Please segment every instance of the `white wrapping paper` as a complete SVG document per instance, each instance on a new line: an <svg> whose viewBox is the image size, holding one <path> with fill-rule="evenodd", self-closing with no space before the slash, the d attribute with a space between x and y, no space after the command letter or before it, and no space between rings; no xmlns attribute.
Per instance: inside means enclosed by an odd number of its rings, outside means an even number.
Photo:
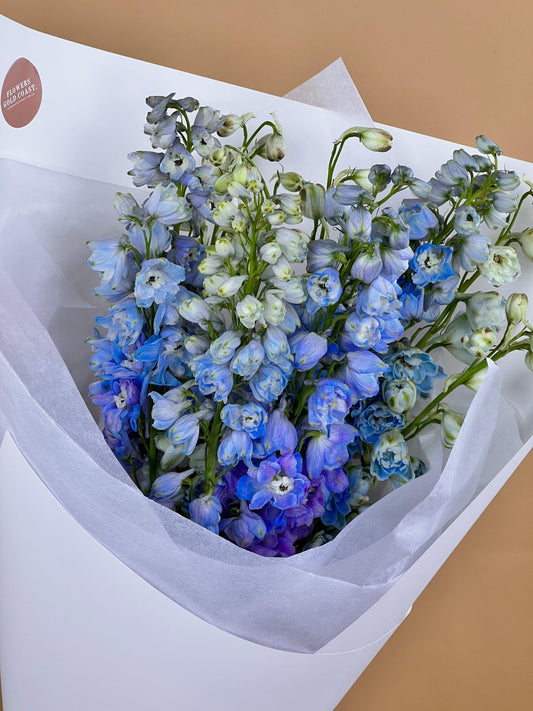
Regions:
<svg viewBox="0 0 533 711"><path fill-rule="evenodd" d="M264 559L241 549L146 498L135 489L106 446L82 396L90 378L85 365L90 354L82 339L91 332L95 303L90 287L96 283L86 264L85 240L112 236L117 230L111 208L113 194L125 181L126 153L142 147L143 96L171 91L199 96L202 102L236 112L254 110L261 118L274 109L286 132L288 151L285 166L318 181L326 164L331 143L347 126L345 116L84 48L24 30L8 22L11 39L0 48L0 71L23 52L31 54L43 78L43 106L36 119L24 129L14 130L0 123L0 183L5 187L0 194L0 283L0 370L1 406L11 435L35 472L62 505L91 535L133 571L180 606L217 627L266 647L304 653L316 652L343 635L358 618L384 598L439 537L520 448L519 432L500 396L500 385L519 411L523 436L533 432L533 409L529 392L520 385L529 374L512 360L502 373L494 366L473 401L456 444L443 470L438 463L423 477L390 494L347 526L332 543L285 560ZM453 144L391 128L396 144L386 161L411 165L419 177L426 178L452 153ZM52 101L62 85L74 93L74 100L64 107L65 141L59 144L46 139L58 113ZM364 167L376 160L357 146L347 159ZM530 166L508 159L507 166L521 173ZM38 538L39 522L32 519L26 525ZM81 89L74 83L73 74L83 68ZM134 63L136 82L125 82ZM106 123L97 123L105 105ZM524 271L523 283L531 279L531 271ZM313 137L315 150L307 150Z"/></svg>

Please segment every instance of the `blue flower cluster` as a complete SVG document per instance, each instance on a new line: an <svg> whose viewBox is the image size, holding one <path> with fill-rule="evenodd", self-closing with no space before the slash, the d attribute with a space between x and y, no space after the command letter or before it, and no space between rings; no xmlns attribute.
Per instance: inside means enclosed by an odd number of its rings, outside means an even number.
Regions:
<svg viewBox="0 0 533 711"><path fill-rule="evenodd" d="M258 167L263 160L279 162L286 153L282 130L275 117L250 132L251 115L225 115L190 98L176 99L173 95L149 97L146 128L153 150L131 153L133 185L151 189L141 204L130 194L118 194L115 205L123 231L118 237L88 244L93 252L88 264L102 277L96 292L110 302L107 316L98 316L90 364L96 378L89 395L102 409L106 440L144 494L241 546L265 556L287 556L327 541L370 504L372 488L381 481L394 488L424 473L425 463L409 454L408 440L429 422L445 423L444 443L451 446L462 421L438 397L420 413L413 414L444 374L429 353L439 345L456 352L476 376L482 361L507 332L506 300L490 292L468 295L466 290L480 272L498 284L512 280L518 271L508 220L518 207L514 193L520 181L514 174L497 170L497 146L480 137L482 155L470 155L459 149L428 183L416 178L408 167L377 164L366 170L343 170L335 177L334 167L346 141L355 137L372 150L387 150L392 137L379 129L350 129L335 143L326 187L306 181L296 173L279 172L272 190ZM500 229L499 251L482 232L481 228ZM388 201L407 189L411 195L393 208ZM241 131L240 145L223 141ZM446 217L442 205L453 205Z"/></svg>

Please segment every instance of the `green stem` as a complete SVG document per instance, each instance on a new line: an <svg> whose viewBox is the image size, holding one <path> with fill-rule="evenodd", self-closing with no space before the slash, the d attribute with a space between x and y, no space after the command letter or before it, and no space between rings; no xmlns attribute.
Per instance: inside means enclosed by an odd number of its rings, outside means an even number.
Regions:
<svg viewBox="0 0 533 711"><path fill-rule="evenodd" d="M206 438L205 471L204 493L208 494L212 493L215 487L216 481L217 453L218 449L220 432L222 428L222 422L220 418L220 414L223 407L223 403L219 401L209 430L209 434Z"/></svg>

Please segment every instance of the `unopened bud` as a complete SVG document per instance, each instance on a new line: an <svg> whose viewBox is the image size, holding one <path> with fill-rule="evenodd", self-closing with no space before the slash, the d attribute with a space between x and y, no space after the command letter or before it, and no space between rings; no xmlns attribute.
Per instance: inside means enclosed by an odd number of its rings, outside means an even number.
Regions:
<svg viewBox="0 0 533 711"><path fill-rule="evenodd" d="M392 142L393 138L390 133L381 129L366 127L354 127L344 131L335 143L343 142L352 137L357 137L366 148L373 151L382 152L388 151L392 146Z"/></svg>
<svg viewBox="0 0 533 711"><path fill-rule="evenodd" d="M275 132L264 136L257 141L254 147L254 151L258 153L261 157L273 162L279 161L283 159L286 151L284 137L279 133Z"/></svg>
<svg viewBox="0 0 533 711"><path fill-rule="evenodd" d="M507 299L506 306L506 314L509 324L518 324L525 320L527 316L528 296L524 293L514 293Z"/></svg>
<svg viewBox="0 0 533 711"><path fill-rule="evenodd" d="M529 351L527 351L525 355L525 363L531 372L533 372L533 352Z"/></svg>
<svg viewBox="0 0 533 711"><path fill-rule="evenodd" d="M306 183L300 192L301 202L301 211L304 216L314 220L323 218L324 213L325 188L320 184Z"/></svg>
<svg viewBox="0 0 533 711"><path fill-rule="evenodd" d="M242 124L241 117L234 114L227 114L225 118L224 122L220 129L217 132L220 137L227 137L233 134Z"/></svg>
<svg viewBox="0 0 533 711"><path fill-rule="evenodd" d="M277 176L282 186L287 190L291 192L297 192L303 188L304 182L303 178L298 174L294 172L278 172Z"/></svg>
<svg viewBox="0 0 533 711"><path fill-rule="evenodd" d="M520 245L524 253L527 258L533 261L533 228L529 228L520 233L513 233L510 237L512 238L511 241L517 241Z"/></svg>
<svg viewBox="0 0 533 711"><path fill-rule="evenodd" d="M445 404L442 404L440 412L441 418L441 438L445 447L449 448L453 447L454 444L464 420L464 415L453 410Z"/></svg>

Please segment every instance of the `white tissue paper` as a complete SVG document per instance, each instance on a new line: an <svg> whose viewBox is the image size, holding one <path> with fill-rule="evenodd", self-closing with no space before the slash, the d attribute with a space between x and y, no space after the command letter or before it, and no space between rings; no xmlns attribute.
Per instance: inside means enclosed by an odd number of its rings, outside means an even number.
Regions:
<svg viewBox="0 0 533 711"><path fill-rule="evenodd" d="M274 110L285 131L288 168L319 181L333 140L349 125L370 125L371 119L340 60L290 94L294 102L103 52L46 36L0 17L0 76L21 56L37 67L42 83L42 103L32 122L15 129L0 117L0 428L7 430L0 452L0 663L5 711L156 709L290 709L331 711L409 611L412 603L529 450L533 428L533 405L520 360L511 358L501 369L493 365L472 403L456 443L444 466L440 450L430 436L424 444L432 465L428 473L393 492L356 518L330 543L286 559L266 559L243 550L141 495L107 447L86 402L89 350L84 342L103 306L91 293L97 281L87 265L86 241L113 236L118 228L112 206L116 190L134 191L127 185L127 152L143 148L144 96L174 92L230 112L252 111L261 118ZM429 178L456 146L447 142L391 128L395 142L386 162L410 164L420 178ZM533 271L527 266L513 290L526 291ZM350 159L366 166L371 160L363 148L355 147ZM533 175L532 166L506 158L506 167ZM341 98L330 90L342 86Z"/></svg>

